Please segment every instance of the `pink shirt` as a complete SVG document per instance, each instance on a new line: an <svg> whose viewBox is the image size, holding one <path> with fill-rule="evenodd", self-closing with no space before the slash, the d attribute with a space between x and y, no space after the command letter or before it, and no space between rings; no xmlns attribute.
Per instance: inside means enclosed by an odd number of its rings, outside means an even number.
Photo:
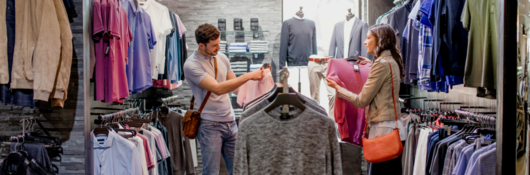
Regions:
<svg viewBox="0 0 530 175"><path fill-rule="evenodd" d="M145 154L148 170L149 170L153 169L155 165L153 161L152 162L151 152L149 147L147 138L144 136L140 134L137 134L138 138L139 136L143 141L144 148L145 150Z"/></svg>
<svg viewBox="0 0 530 175"><path fill-rule="evenodd" d="M255 98L265 93L269 90L274 86L274 82L273 78L269 69L265 69L263 72L263 79L260 81L248 81L239 88L238 92L237 103L242 107L243 107L245 103L249 102Z"/></svg>
<svg viewBox="0 0 530 175"><path fill-rule="evenodd" d="M155 136L155 141L157 142L159 149L159 151L162 157L162 159L166 159L166 158L170 157L170 156L169 152L167 148L167 144L165 142L161 133L158 129L152 128L151 130L152 132Z"/></svg>
<svg viewBox="0 0 530 175"><path fill-rule="evenodd" d="M365 119L365 109L357 107L351 103L341 98L335 98L335 103L334 112L335 122L338 123L339 131L342 141L348 142L357 145L362 146L362 136ZM354 70L353 64L344 59L330 59L326 77L335 81L341 86L354 93L359 94L367 80L370 71L371 65L359 65L359 71Z"/></svg>

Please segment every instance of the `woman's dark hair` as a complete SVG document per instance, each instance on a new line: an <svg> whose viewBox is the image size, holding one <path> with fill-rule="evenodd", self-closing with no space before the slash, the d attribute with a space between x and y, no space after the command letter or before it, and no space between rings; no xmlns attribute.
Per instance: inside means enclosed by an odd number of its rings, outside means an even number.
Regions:
<svg viewBox="0 0 530 175"><path fill-rule="evenodd" d="M369 32L374 36L377 42L376 47L374 50L375 56L376 57L374 61L379 58L383 51L388 50L390 51L393 57L399 66L401 80L404 80L404 68L401 55L400 49L397 43L397 38L396 34L394 30L390 25L386 24L379 24L372 26L369 28Z"/></svg>
<svg viewBox="0 0 530 175"><path fill-rule="evenodd" d="M209 24L206 23L199 26L198 27L195 31L195 36L197 44L203 43L206 46L211 40L215 40L219 38L220 37L220 33L217 29L217 28L210 24Z"/></svg>

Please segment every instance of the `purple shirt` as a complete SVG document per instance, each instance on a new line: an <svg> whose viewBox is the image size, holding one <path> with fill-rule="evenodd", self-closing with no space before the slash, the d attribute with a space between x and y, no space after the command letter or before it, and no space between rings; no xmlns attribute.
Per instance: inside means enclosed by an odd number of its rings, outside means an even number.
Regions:
<svg viewBox="0 0 530 175"><path fill-rule="evenodd" d="M148 14L141 8L137 8L132 0L121 0L126 2L130 5L123 5L129 9L128 12L129 25L134 38L128 51L129 62L126 68L129 91L130 94L138 93L152 86L151 69L151 65L149 52L156 43L156 38Z"/></svg>

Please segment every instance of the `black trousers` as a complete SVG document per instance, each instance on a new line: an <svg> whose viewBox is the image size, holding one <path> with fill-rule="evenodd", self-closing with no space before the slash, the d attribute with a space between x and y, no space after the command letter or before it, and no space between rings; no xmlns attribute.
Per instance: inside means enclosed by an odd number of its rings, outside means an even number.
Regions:
<svg viewBox="0 0 530 175"><path fill-rule="evenodd" d="M385 162L379 163L371 163L370 166L370 175L401 175L402 173L402 168L401 155L400 157Z"/></svg>

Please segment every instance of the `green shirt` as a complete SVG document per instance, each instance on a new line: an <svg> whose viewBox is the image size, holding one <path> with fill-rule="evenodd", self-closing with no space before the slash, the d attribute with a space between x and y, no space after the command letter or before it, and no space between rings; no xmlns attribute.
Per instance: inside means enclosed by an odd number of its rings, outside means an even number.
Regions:
<svg viewBox="0 0 530 175"><path fill-rule="evenodd" d="M467 0L464 6L461 18L464 28L468 30L469 34L467 58L464 79L464 86L469 87L482 87L496 89L497 64L497 49L498 45L497 36L497 4L496 0Z"/></svg>

